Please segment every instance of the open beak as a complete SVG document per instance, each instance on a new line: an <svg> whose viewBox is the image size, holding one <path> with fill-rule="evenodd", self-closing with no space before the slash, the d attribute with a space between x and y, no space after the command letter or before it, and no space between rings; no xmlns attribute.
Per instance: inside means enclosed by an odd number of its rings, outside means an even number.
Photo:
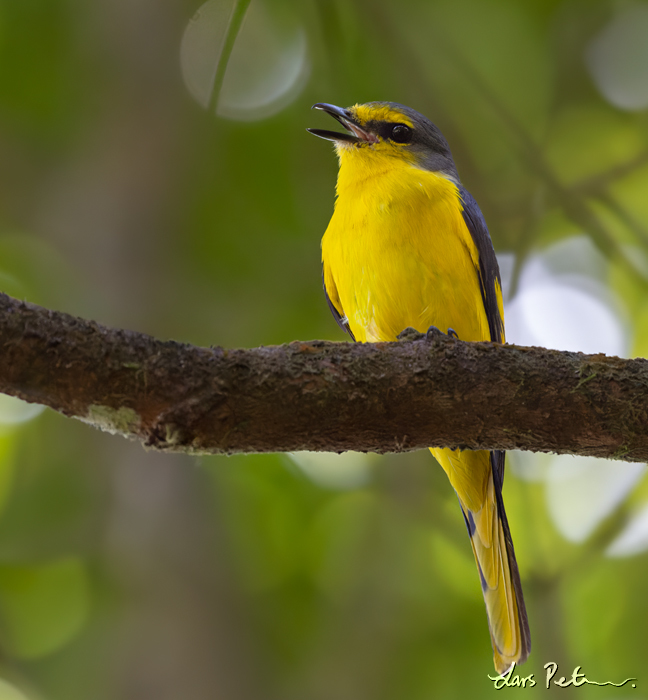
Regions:
<svg viewBox="0 0 648 700"><path fill-rule="evenodd" d="M357 144L366 143L374 143L378 142L378 137L362 128L353 117L348 110L330 104L322 103L313 104L313 109L322 110L333 117L346 129L348 133L343 133L326 130L309 128L307 131L321 138L336 142L344 142Z"/></svg>

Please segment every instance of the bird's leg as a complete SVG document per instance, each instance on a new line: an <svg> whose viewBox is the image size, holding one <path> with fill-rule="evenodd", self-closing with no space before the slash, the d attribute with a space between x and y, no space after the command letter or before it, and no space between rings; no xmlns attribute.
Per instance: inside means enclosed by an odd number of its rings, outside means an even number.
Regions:
<svg viewBox="0 0 648 700"><path fill-rule="evenodd" d="M458 340L459 338L458 334L456 332L453 328L449 327L447 331L447 335L453 338Z"/></svg>

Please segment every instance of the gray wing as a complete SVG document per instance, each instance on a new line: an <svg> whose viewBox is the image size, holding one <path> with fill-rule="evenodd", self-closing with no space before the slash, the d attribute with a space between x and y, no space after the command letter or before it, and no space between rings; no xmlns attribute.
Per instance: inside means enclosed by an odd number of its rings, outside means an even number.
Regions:
<svg viewBox="0 0 648 700"><path fill-rule="evenodd" d="M504 334L504 325L497 300L496 281L501 286L498 262L483 215L472 195L461 186L460 193L464 205L463 217L479 253L479 273L482 298L488 321L492 341L502 342ZM491 451L491 458L498 512L503 528L512 580L518 604L522 642L521 661L527 658L531 648L530 633L519 573L501 491L503 486L505 459L505 452L500 450Z"/></svg>
<svg viewBox="0 0 648 700"><path fill-rule="evenodd" d="M504 324L500 314L496 290L496 282L501 287L499 268L496 256L483 214L471 194L464 188L460 186L460 195L463 202L463 217L479 253L479 275L482 298L488 321L491 339L495 342L502 342L504 334ZM501 491L504 475L504 451L493 451L491 455L493 470L497 484Z"/></svg>
<svg viewBox="0 0 648 700"><path fill-rule="evenodd" d="M463 205L463 217L478 251L480 267L479 274L482 297L489 325L491 340L502 343L504 326L499 310L496 291L496 281L501 286L499 268L496 256L484 218L476 202L470 193L461 186L459 190Z"/></svg>

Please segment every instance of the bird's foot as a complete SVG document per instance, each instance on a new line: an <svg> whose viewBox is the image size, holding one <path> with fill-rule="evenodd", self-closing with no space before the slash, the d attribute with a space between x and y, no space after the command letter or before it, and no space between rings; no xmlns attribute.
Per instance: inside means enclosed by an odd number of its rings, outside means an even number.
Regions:
<svg viewBox="0 0 648 700"><path fill-rule="evenodd" d="M436 336L442 335L446 335L440 329L435 326L430 326L426 333L426 338L430 339ZM459 339L458 335L453 328L447 328L447 336L451 337L455 339Z"/></svg>
<svg viewBox="0 0 648 700"><path fill-rule="evenodd" d="M402 331L398 334L397 339L400 340L411 340L409 341L417 340L423 337L423 335L415 329L411 327L408 327Z"/></svg>
<svg viewBox="0 0 648 700"><path fill-rule="evenodd" d="M428 329L426 333L426 337L427 339L431 339L435 337L435 336L444 335L442 331L438 328L437 327L432 325Z"/></svg>

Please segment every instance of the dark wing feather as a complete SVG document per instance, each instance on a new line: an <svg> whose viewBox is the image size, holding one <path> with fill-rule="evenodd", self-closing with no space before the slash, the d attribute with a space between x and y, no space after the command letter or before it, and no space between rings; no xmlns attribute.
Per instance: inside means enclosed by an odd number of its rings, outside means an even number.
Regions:
<svg viewBox="0 0 648 700"><path fill-rule="evenodd" d="M482 298L488 321L491 340L502 343L504 335L504 324L500 314L496 290L496 282L501 287L501 283L498 263L484 217L478 205L470 193L465 188L460 187L460 195L463 202L463 217L479 254L479 275ZM504 451L493 451L492 456L492 465L496 484L501 492L504 475Z"/></svg>
<svg viewBox="0 0 648 700"><path fill-rule="evenodd" d="M499 518L502 525L511 576L517 602L522 646L519 663L525 661L531 650L531 640L528 616L524 599L520 577L510 530L504 506L502 494L502 485L504 473L504 451L492 451L491 458L494 480L500 479L499 485L495 482L495 492Z"/></svg>
<svg viewBox="0 0 648 700"><path fill-rule="evenodd" d="M498 263L483 215L472 195L461 186L460 195L463 201L463 217L479 253L479 274L482 297L489 325L491 340L502 343L504 336L504 326L497 299L496 282L501 287L501 283ZM491 451L491 464L493 473L498 513L503 529L510 571L518 607L522 647L520 662L526 660L531 648L530 631L515 554L502 496L505 460L505 452L500 450Z"/></svg>
<svg viewBox="0 0 648 700"><path fill-rule="evenodd" d="M336 322L341 329L350 335L351 339L355 342L355 338L351 330L347 319L343 317L330 299L324 280L324 276L322 273L323 283L323 287L327 303Z"/></svg>
<svg viewBox="0 0 648 700"><path fill-rule="evenodd" d="M502 343L503 338L503 320L500 315L496 292L496 282L501 286L498 262L483 215L472 195L461 186L459 191L463 204L463 217L478 251L480 264L479 274L482 297L489 325L491 340Z"/></svg>

